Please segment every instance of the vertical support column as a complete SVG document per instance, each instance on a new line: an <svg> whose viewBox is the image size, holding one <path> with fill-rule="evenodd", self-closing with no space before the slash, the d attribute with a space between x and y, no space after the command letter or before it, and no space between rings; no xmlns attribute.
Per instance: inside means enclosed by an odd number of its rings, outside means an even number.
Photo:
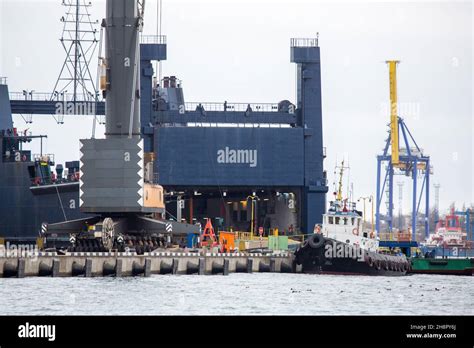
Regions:
<svg viewBox="0 0 474 348"><path fill-rule="evenodd" d="M291 39L291 62L297 63L297 126L302 129L304 138L304 182L301 188L301 205L299 209L301 213L301 229L303 233L311 233L316 223L322 223L322 216L325 212L326 206L326 194L328 190L323 165L324 157L322 123L321 78L320 55L317 39Z"/></svg>
<svg viewBox="0 0 474 348"><path fill-rule="evenodd" d="M147 42L140 44L140 109L141 130L144 141L144 152L154 152L154 131L153 127L150 127L150 122L153 126L155 123L155 116L158 111L153 111L153 79L154 71L152 62L157 61L162 61L166 60L167 54L167 45L161 36L155 43Z"/></svg>
<svg viewBox="0 0 474 348"><path fill-rule="evenodd" d="M412 240L415 241L416 239L416 228L417 210L416 212L417 206L417 162L416 158L413 162L413 174L412 176L413 182L412 213Z"/></svg>
<svg viewBox="0 0 474 348"><path fill-rule="evenodd" d="M224 259L223 268L223 275L229 275L229 259Z"/></svg>
<svg viewBox="0 0 474 348"><path fill-rule="evenodd" d="M25 259L21 258L18 259L17 272L17 278L24 278L25 276L25 265L26 267Z"/></svg>
<svg viewBox="0 0 474 348"><path fill-rule="evenodd" d="M178 270L179 263L179 259L175 258L174 260L173 258L172 267L172 273L173 275L177 274Z"/></svg>
<svg viewBox="0 0 474 348"><path fill-rule="evenodd" d="M247 273L252 273L253 271L253 259L249 258L248 260L247 258Z"/></svg>
<svg viewBox="0 0 474 348"><path fill-rule="evenodd" d="M142 59L140 62L140 70L141 74L140 79L140 108L141 130L142 136L144 140L144 152L154 152L154 141L153 143L154 134L153 129L148 125L153 124L152 115L152 87L153 67L151 61L147 59ZM143 50L141 46L141 54Z"/></svg>
<svg viewBox="0 0 474 348"><path fill-rule="evenodd" d="M176 208L177 213L176 214L177 221L179 224L182 220L182 210L184 202L182 199L182 196L178 196L177 199L177 204Z"/></svg>
<svg viewBox="0 0 474 348"><path fill-rule="evenodd" d="M116 261L115 272L115 276L118 277L122 277L123 269L123 260L121 259L117 259Z"/></svg>
<svg viewBox="0 0 474 348"><path fill-rule="evenodd" d="M274 272L272 273L276 272L276 260L273 258L271 258L270 261L270 272Z"/></svg>
<svg viewBox="0 0 474 348"><path fill-rule="evenodd" d="M145 259L144 272L144 277L150 277L151 273L151 260L152 259L149 258Z"/></svg>
<svg viewBox="0 0 474 348"><path fill-rule="evenodd" d="M199 269L198 274L201 275L205 275L205 258L199 258Z"/></svg>
<svg viewBox="0 0 474 348"><path fill-rule="evenodd" d="M388 213L389 231L393 233L393 181L394 171L392 162L390 161L388 166L389 174L389 183L388 181L389 187L389 198Z"/></svg>
<svg viewBox="0 0 474 348"><path fill-rule="evenodd" d="M189 199L189 224L193 224L193 196L191 195Z"/></svg>
<svg viewBox="0 0 474 348"><path fill-rule="evenodd" d="M472 225L471 224L471 210L468 208L466 211L467 215L466 215L467 233L467 239L472 241L474 238L473 233L474 235L474 229Z"/></svg>
<svg viewBox="0 0 474 348"><path fill-rule="evenodd" d="M430 189L430 161L428 160L426 161L425 180L426 189L425 198L425 238L428 238L429 234L429 215Z"/></svg>
<svg viewBox="0 0 474 348"><path fill-rule="evenodd" d="M58 259L56 260L55 258L52 263L52 277L58 277L59 275L60 264L60 260Z"/></svg>
<svg viewBox="0 0 474 348"><path fill-rule="evenodd" d="M91 277L92 275L92 259L86 259L84 269L84 276L87 277Z"/></svg>
<svg viewBox="0 0 474 348"><path fill-rule="evenodd" d="M381 172L381 158L377 156L377 176L376 180L377 184L376 189L376 227L375 225L376 233L379 234L380 232L380 202L381 204L380 196L381 184L380 180Z"/></svg>

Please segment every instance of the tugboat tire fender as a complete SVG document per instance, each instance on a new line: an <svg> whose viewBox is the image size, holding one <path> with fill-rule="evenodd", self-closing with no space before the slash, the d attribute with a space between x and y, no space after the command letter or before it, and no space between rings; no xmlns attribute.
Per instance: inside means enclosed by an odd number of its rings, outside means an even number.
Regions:
<svg viewBox="0 0 474 348"><path fill-rule="evenodd" d="M324 239L322 235L318 234L314 234L307 240L308 242L310 247L316 249L321 247L324 243Z"/></svg>
<svg viewBox="0 0 474 348"><path fill-rule="evenodd" d="M374 266L374 262L372 258L372 257L369 256L366 260L366 261L369 266L369 267L373 267Z"/></svg>

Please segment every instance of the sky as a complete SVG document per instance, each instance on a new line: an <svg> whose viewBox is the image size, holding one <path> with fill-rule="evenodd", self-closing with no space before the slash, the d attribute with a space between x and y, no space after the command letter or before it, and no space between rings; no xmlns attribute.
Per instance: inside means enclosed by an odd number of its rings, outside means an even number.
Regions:
<svg viewBox="0 0 474 348"><path fill-rule="evenodd" d="M345 158L350 166L350 182L354 183L354 197L376 195L376 156L382 152L387 134L389 118L388 108L389 98L388 71L385 61L391 59L401 60L398 70L398 93L401 115L418 143L431 158L434 173L430 182L440 184L440 209L445 210L453 202L460 206L474 202L473 79L473 1L369 2L354 1L226 0L163 0L162 33L167 36L168 58L162 65L164 75L175 75L182 79L186 102L276 102L286 99L295 102L295 66L289 61L289 43L291 37L314 37L318 32L321 51L324 145L327 149L326 167L331 193L335 163ZM65 57L59 39L63 26L59 20L65 10L60 1L24 0L0 0L0 76L7 76L10 91L34 90L38 92L51 92ZM57 125L52 116L35 116L32 124L26 124L20 116L15 116L15 125L20 129L28 128L35 133L47 133L46 151L54 152L58 162L77 159L79 152L79 139L91 137L92 117L67 116L63 125ZM146 2L144 34L156 34L157 22L156 0ZM404 213L410 210L411 180L397 176L395 182L404 182ZM101 20L105 13L105 1L92 0L91 18ZM398 212L398 186L395 186L395 207ZM431 186L431 204L434 205L434 190ZM103 134L103 127L98 127L97 134Z"/></svg>

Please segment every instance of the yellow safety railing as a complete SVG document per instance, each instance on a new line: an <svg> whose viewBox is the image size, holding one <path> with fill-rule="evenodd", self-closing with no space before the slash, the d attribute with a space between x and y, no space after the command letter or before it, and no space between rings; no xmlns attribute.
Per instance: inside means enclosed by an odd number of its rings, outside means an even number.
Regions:
<svg viewBox="0 0 474 348"><path fill-rule="evenodd" d="M389 241L410 241L412 236L411 237L411 233L407 232L395 232L389 233L391 232L386 232L384 233L379 233L379 236L380 240Z"/></svg>
<svg viewBox="0 0 474 348"><path fill-rule="evenodd" d="M304 234L301 234L297 235L289 235L288 238L289 240L293 240L294 241L303 243L309 236L310 235Z"/></svg>
<svg viewBox="0 0 474 348"><path fill-rule="evenodd" d="M239 240L251 240L251 233L249 232L235 231L234 234L235 234L235 238Z"/></svg>

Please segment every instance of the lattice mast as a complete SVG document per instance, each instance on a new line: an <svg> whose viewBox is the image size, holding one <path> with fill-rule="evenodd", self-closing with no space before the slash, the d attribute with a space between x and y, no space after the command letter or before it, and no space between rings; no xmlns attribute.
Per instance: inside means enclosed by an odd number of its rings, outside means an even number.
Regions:
<svg viewBox="0 0 474 348"><path fill-rule="evenodd" d="M51 99L64 99L67 92L71 95L67 97L71 101L97 101L99 96L96 83L91 72L91 64L95 56L95 52L99 43L97 39L97 29L98 21L92 21L90 12L91 3L84 0L63 0L62 5L66 8L65 15L60 19L63 24L63 29L60 41L66 55L65 59L52 92Z"/></svg>

